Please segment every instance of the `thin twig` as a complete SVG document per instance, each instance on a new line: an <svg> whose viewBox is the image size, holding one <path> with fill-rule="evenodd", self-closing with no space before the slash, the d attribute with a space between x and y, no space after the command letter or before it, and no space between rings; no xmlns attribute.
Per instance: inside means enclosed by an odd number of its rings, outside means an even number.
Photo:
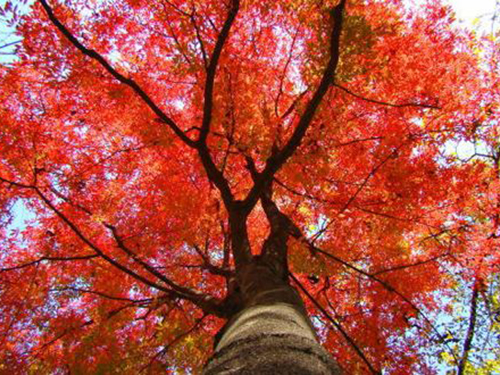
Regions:
<svg viewBox="0 0 500 375"><path fill-rule="evenodd" d="M292 279L302 291L311 301L316 307L325 317L329 321L333 324L335 328L339 330L344 337L353 348L367 366L372 374L381 374L381 371L375 370L373 366L367 358L361 349L351 337L347 333L342 327L339 322L335 321L330 315L319 303L307 290L291 272L289 275Z"/></svg>
<svg viewBox="0 0 500 375"><path fill-rule="evenodd" d="M364 101L370 102L376 104L393 107L398 108L412 107L416 107L432 109L441 109L441 107L435 105L427 104L421 104L409 102L409 103L396 104L367 98L355 93L348 89L336 83L332 85L355 97Z"/></svg>

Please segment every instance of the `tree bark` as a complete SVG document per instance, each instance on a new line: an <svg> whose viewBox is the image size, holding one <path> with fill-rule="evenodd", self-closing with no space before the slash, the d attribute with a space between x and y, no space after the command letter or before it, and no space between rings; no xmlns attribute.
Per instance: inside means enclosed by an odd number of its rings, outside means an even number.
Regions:
<svg viewBox="0 0 500 375"><path fill-rule="evenodd" d="M280 278L260 259L246 266L240 273L238 282L243 302L243 309L233 316L223 328L217 337L214 354L207 363L204 370L204 375L228 374L341 374L339 368L329 354L319 343L300 296L286 281Z"/></svg>

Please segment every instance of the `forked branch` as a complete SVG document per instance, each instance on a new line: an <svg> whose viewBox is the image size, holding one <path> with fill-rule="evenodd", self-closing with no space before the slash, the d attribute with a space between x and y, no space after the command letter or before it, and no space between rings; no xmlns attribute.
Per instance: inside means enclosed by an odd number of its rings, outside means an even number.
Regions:
<svg viewBox="0 0 500 375"><path fill-rule="evenodd" d="M230 212L233 204L233 197L231 190L227 181L212 159L206 140L210 129L210 125L212 117L214 84L220 57L225 43L229 36L230 31L239 9L239 0L233 0L231 4L231 8L225 21L221 31L218 36L210 61L207 68L207 74L204 95L203 119L198 141L194 141L186 135L170 117L165 112L161 110L153 100L133 79L126 77L111 66L103 56L95 51L84 46L59 20L55 15L52 9L48 4L46 0L39 0L50 20L65 38L83 54L98 62L104 69L120 82L131 88L158 117L162 122L166 123L185 144L197 150L208 177L210 181L217 187L220 192L226 207ZM249 251L241 251L242 254L245 254Z"/></svg>
<svg viewBox="0 0 500 375"><path fill-rule="evenodd" d="M219 300L213 297L208 296L177 285L173 282L167 283L164 278L157 278L169 286L168 288L140 274L124 265L108 255L99 247L88 238L77 225L58 208L54 204L37 186L16 182L0 177L0 181L19 188L33 191L45 205L49 209L86 245L93 250L96 258L99 257L114 267L125 273L140 282L159 291L163 292L172 298L178 298L187 300L193 303L204 311L219 316L224 314ZM81 257L75 257L75 260L81 260ZM39 259L31 264L42 261ZM62 258L59 260L70 260ZM26 267L22 265L20 268Z"/></svg>
<svg viewBox="0 0 500 375"><path fill-rule="evenodd" d="M279 277L286 280L289 272L288 265L287 243L289 236L299 237L301 234L298 228L287 215L281 212L272 198L273 192L272 180L263 187L260 200L270 226L270 232L263 245L262 250L261 257L264 262L273 269L274 273ZM254 181L257 181L259 174L251 157L247 156L246 159L247 163L247 167Z"/></svg>
<svg viewBox="0 0 500 375"><path fill-rule="evenodd" d="M429 326L440 338L441 334L432 322L423 311L404 295L388 283L373 274L369 273L330 253L319 248L309 241L302 235L299 239L310 248L311 252L315 254L319 253L341 264L347 268L368 278L376 282L390 292L395 294L413 309L416 313L420 315ZM454 351L450 348L448 344L445 344L449 353L454 357L455 361L459 362Z"/></svg>
<svg viewBox="0 0 500 375"><path fill-rule="evenodd" d="M341 0L339 4L331 10L331 17L333 21L333 26L330 37L330 46L329 50L330 56L329 61L325 69L320 83L312 97L308 103L292 135L283 148L271 156L267 161L264 169L245 200L246 209L250 210L254 207L258 200L262 190L268 181L272 179L274 175L285 163L293 154L300 145L307 131L311 124L315 114L325 95L333 83L340 56L340 39L342 27L343 16L346 0Z"/></svg>
<svg viewBox="0 0 500 375"><path fill-rule="evenodd" d="M194 299L201 299L205 297L196 292L188 288L179 285L165 276L154 267L149 264L149 263L142 259L133 251L126 245L122 237L118 234L117 230L114 226L109 224L104 225L111 231L117 245L117 246L145 270L149 273L157 278L170 287L174 290L182 295L189 296Z"/></svg>

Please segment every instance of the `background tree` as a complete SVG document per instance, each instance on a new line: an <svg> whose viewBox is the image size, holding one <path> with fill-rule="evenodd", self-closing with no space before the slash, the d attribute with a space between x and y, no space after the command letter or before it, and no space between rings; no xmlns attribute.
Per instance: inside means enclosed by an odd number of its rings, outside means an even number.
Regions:
<svg viewBox="0 0 500 375"><path fill-rule="evenodd" d="M214 336L226 321L254 306L286 301L301 306L294 289L300 292L320 341L347 373L428 373L448 365L461 374L477 366L492 372L499 363L494 351L486 351L498 333L498 279L500 220L499 68L498 39L494 34L481 36L454 26L452 10L434 0L411 10L403 2L315 1L89 1L48 2L39 0L24 15L8 1L1 14L15 23L22 42L16 46L17 60L1 68L0 201L2 217L0 269L0 351L2 371L35 372L125 373L199 370L211 355ZM20 211L31 212L32 219L19 228L11 224ZM217 356L208 367L217 368Z"/></svg>

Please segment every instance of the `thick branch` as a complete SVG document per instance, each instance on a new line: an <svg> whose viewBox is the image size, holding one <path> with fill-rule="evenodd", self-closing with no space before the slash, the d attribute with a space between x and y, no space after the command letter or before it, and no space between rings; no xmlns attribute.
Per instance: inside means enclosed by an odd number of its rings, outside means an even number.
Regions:
<svg viewBox="0 0 500 375"><path fill-rule="evenodd" d="M174 282L168 278L160 272L155 268L142 259L130 249L126 246L121 236L119 236L115 227L109 224L105 224L106 227L111 230L112 233L118 247L122 250L129 256L138 264L145 270L169 286L176 291L180 293L196 300L205 298L209 301L210 297L201 295L198 293L188 288L179 285Z"/></svg>
<svg viewBox="0 0 500 375"><path fill-rule="evenodd" d="M235 204L229 213L229 219L231 243L231 251L233 255L237 272L244 265L250 263L253 258L248 237L248 234L246 222L248 214L241 209L240 201Z"/></svg>
<svg viewBox="0 0 500 375"><path fill-rule="evenodd" d="M218 189L220 191L222 199L225 205L228 210L233 206L234 201L232 192L227 181L220 170L217 167L213 161L208 148L206 144L200 144L197 149L202 163L209 179Z"/></svg>
<svg viewBox="0 0 500 375"><path fill-rule="evenodd" d="M245 205L248 210L251 210L257 202L261 192L267 182L271 180L274 175L293 154L300 145L302 140L312 121L317 110L330 86L333 84L340 55L340 37L342 29L343 12L345 6L346 0L341 0L339 4L331 11L331 15L334 25L332 29L330 40L330 58L322 77L320 84L313 95L299 121L299 122L287 144L282 149L267 160L266 166L261 174L257 183L256 182L245 200Z"/></svg>
<svg viewBox="0 0 500 375"><path fill-rule="evenodd" d="M178 290L174 290L164 287L126 267L107 255L98 247L84 235L80 229L65 215L58 209L52 203L37 187L33 187L40 198L78 237L98 255L107 262L116 268L129 275L139 281L151 287L161 291L172 297L185 299L192 302L203 310L218 315L220 315L218 303L215 299L201 294L188 294Z"/></svg>
<svg viewBox="0 0 500 375"><path fill-rule="evenodd" d="M271 230L263 245L261 257L267 264L271 266L274 272L282 279L286 279L288 274L287 245L287 241L289 236L289 232L295 228L287 216L280 212L275 203L269 198L263 199L261 201L270 224Z"/></svg>
<svg viewBox="0 0 500 375"><path fill-rule="evenodd" d="M296 237L300 236L300 231L288 216L281 212L272 198L272 180L264 186L260 199L263 208L270 225L271 229L269 234L263 245L261 257L263 261L271 267L276 275L285 280L288 278L287 243L290 234ZM252 177L255 181L259 178L259 174L251 157L246 157L247 165Z"/></svg>
<svg viewBox="0 0 500 375"><path fill-rule="evenodd" d="M184 143L191 147L195 147L195 142L189 138L165 112L161 110L149 95L132 79L126 77L111 66L102 55L91 49L87 48L77 40L75 36L62 24L54 14L52 9L48 4L46 0L38 0L46 12L50 20L67 40L77 48L80 52L96 61L117 80L123 84L131 88L144 102L158 117L161 121L167 124Z"/></svg>
<svg viewBox="0 0 500 375"><path fill-rule="evenodd" d="M475 280L471 301L471 307L469 317L469 323L466 337L463 348L463 353L459 363L457 371L457 375L463 375L467 364L468 357L471 349L473 340L477 317L477 305L479 293L479 282Z"/></svg>
<svg viewBox="0 0 500 375"><path fill-rule="evenodd" d="M239 0L232 0L230 9L221 31L218 36L207 70L207 74L205 86L204 97L203 118L199 138L196 145L202 163L210 181L217 187L221 194L222 199L229 214L229 223L230 221L232 251L237 268L244 264L248 263L252 258L248 238L246 224L246 220L248 213L243 212L235 201L228 183L223 174L216 166L210 154L210 151L207 145L207 138L210 131L210 127L212 119L213 99L214 84L219 61L224 45L228 39L230 30L233 24L239 9Z"/></svg>
<svg viewBox="0 0 500 375"><path fill-rule="evenodd" d="M220 56L224 45L229 35L230 30L233 24L239 9L239 0L233 0L228 16L218 37L211 57L207 72L204 95L204 104L202 125L198 142L201 144L205 144L209 132L212 115L214 83Z"/></svg>
<svg viewBox="0 0 500 375"><path fill-rule="evenodd" d="M208 66L204 92L204 101L202 125L200 131L199 138L196 143L198 152L209 179L219 190L226 207L229 210L233 202L233 197L228 183L221 172L214 163L207 145L207 139L210 129L212 118L214 85L220 56L223 48L229 36L230 30L233 24L239 9L239 0L233 0L231 7L222 29L219 34Z"/></svg>

